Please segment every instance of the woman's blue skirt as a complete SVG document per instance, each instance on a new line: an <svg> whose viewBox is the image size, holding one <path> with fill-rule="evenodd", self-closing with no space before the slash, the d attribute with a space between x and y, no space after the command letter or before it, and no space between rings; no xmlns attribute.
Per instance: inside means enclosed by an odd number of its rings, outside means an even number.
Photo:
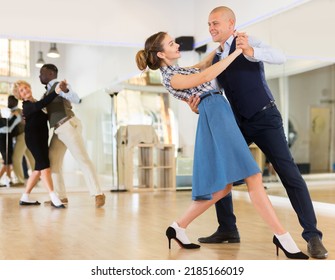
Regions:
<svg viewBox="0 0 335 280"><path fill-rule="evenodd" d="M253 157L245 140L237 124L233 113L229 103L225 97L219 94L213 94L203 99L198 106L199 112L199 117L197 127L195 144L192 186L192 200L208 200L212 198L212 194L225 188L229 184L240 180L261 172Z"/></svg>

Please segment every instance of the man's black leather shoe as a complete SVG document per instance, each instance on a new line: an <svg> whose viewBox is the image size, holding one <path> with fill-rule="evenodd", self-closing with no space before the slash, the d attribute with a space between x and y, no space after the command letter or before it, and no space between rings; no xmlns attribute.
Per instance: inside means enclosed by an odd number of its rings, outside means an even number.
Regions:
<svg viewBox="0 0 335 280"><path fill-rule="evenodd" d="M321 240L318 236L314 236L308 241L307 246L307 250L309 255L313 258L319 259L323 259L327 258L328 254L328 252L324 246L323 245Z"/></svg>
<svg viewBox="0 0 335 280"><path fill-rule="evenodd" d="M221 232L217 231L211 235L207 237L202 237L197 240L201 243L221 243L225 242L230 243L240 243L240 238L238 230L234 230L236 231L225 232Z"/></svg>

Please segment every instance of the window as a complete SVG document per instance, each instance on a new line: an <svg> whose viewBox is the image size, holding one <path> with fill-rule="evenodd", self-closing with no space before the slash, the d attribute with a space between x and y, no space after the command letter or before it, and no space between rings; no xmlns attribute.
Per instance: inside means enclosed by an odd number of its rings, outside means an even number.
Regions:
<svg viewBox="0 0 335 280"><path fill-rule="evenodd" d="M25 40L18 40L0 39L0 76L19 77L27 77L30 75L29 70L30 69L29 62L30 58L29 57L29 41Z"/></svg>
<svg viewBox="0 0 335 280"><path fill-rule="evenodd" d="M0 80L0 94L8 94L10 89L10 83L6 82L1 82Z"/></svg>

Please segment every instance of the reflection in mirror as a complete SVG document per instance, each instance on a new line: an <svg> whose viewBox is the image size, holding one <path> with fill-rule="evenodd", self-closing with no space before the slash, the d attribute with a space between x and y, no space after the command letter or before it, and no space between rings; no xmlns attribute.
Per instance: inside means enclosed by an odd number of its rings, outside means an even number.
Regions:
<svg viewBox="0 0 335 280"><path fill-rule="evenodd" d="M335 154L334 131L334 107L335 101L334 76L334 65L330 62L324 62L307 60L303 61L289 60L284 65L280 66L266 65L267 70L269 85L275 96L276 103L283 116L286 135L290 136L290 132L289 127L294 128L295 134L295 139L294 143L290 148L293 156L300 169L303 174L330 173L334 171ZM315 126L319 126L316 133Z"/></svg>
<svg viewBox="0 0 335 280"><path fill-rule="evenodd" d="M150 79L155 83L150 85L142 84L145 88L133 88L129 80L134 77L141 77L133 63L137 48L66 44L57 43L57 49L62 54L60 58L43 57L46 63L55 63L61 70L59 74L60 79L66 78L77 91L82 99L82 103L75 106L75 111L84 124L84 134L90 154L100 173L109 174L112 168L111 164L113 155L107 148L108 143L103 143L102 139L106 139L106 130L113 114L110 97L104 89L114 83L125 83L129 87L119 97L118 105L119 125L126 123L134 123L134 119L160 126L158 133L162 141L173 142L176 146L176 150L192 150L192 146L187 147L178 145L185 139L190 139L195 128L191 120L186 123L177 121L184 116L178 114L174 109L174 102L159 85L159 74L150 72ZM284 65L276 66L265 64L267 77L270 86L283 117L286 135L290 136L289 123L293 126L295 132L295 141L290 147L293 156L303 174L320 173L332 173L334 169L335 156L334 123L334 102L335 98L334 65L330 62L306 60L296 60L290 59ZM39 81L39 68L35 68L35 63L39 57L39 51L46 55L50 47L50 42L30 42L30 76L26 78L32 85L37 97L41 96L44 90ZM313 127L318 124L318 131L328 131L328 135L322 134L322 139L328 141L320 143L313 138ZM324 108L328 108L329 112L322 117L328 116L328 120L320 122L320 118L314 114ZM66 155L65 170L74 171L71 155ZM0 76L4 82L13 82L16 78ZM320 168L317 162L327 163ZM136 100L143 100L134 106ZM169 122L166 117L170 118Z"/></svg>

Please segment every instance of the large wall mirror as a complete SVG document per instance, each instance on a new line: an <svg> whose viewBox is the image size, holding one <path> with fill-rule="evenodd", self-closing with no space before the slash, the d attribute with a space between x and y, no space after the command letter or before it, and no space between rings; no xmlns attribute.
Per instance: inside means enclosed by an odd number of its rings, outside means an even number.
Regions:
<svg viewBox="0 0 335 280"><path fill-rule="evenodd" d="M284 66L268 67L269 79L269 84L275 95L277 105L283 115L288 141L292 154L302 173L328 173L334 171L334 109L335 103L334 80L335 69L334 64L314 61L288 61ZM271 78L271 75L277 75L277 78ZM282 75L278 75L281 71Z"/></svg>
<svg viewBox="0 0 335 280"><path fill-rule="evenodd" d="M115 149L115 140L113 136L119 126L130 124L152 124L163 142L176 144L176 150L182 151L177 155L191 164L191 162L193 144L190 135L195 134L195 119L188 107L181 105L176 106L176 100L168 96L167 92L157 82L157 76L153 76L155 83L145 83L149 79L138 71L133 63L129 63L129 67L116 66L116 57L124 56L127 60L133 59L138 48L120 48L105 46L101 46L66 44L56 44L61 57L53 58L45 56L53 43L47 42L31 42L30 46L30 76L26 78L32 85L36 97L40 97L43 93L44 89L39 80L39 68L34 65L41 57L41 51L45 63L55 63L60 69L59 79L66 78L75 88L82 98L82 103L74 106L76 114L83 120L86 144L92 158L101 174L113 174L113 161ZM267 79L275 97L277 105L283 115L284 125L292 154L302 173L306 174L325 173L332 173L334 169L335 157L334 153L335 147L334 131L335 67L331 62L310 61L306 60L294 61L288 60L284 65L274 66L266 65ZM113 101L109 93L116 84L123 85L121 93L117 97L117 102L113 105ZM72 161L71 155L67 155L69 159L65 161L65 169L69 171L77 170ZM2 80L10 83L2 86L2 91L10 91L9 84L14 81L14 77L3 77ZM200 57L194 52L187 54L189 60L196 60ZM116 127L112 127L113 116L117 111L117 118ZM185 113L192 117L185 123Z"/></svg>
<svg viewBox="0 0 335 280"><path fill-rule="evenodd" d="M146 124L154 119L154 125L160 129L159 133L164 141L172 141L179 152L178 156L184 158L192 158L193 142L196 126L196 118L186 105L181 105L167 95L162 88L157 86L153 91L153 85L147 85L149 89L134 86L133 80L142 76L134 62L135 55L142 44L123 46L111 46L107 44L69 43L60 40L56 42L34 40L30 42L30 76L25 78L31 83L36 97L41 97L44 89L39 80L39 69L34 64L42 57L45 63L55 63L60 69L59 79L68 79L82 98L81 104L75 106L75 111L84 123L84 132L87 148L99 172L107 175L111 174L114 148L113 147L114 132L117 127L111 128L113 114L118 110L118 125L130 123ZM330 34L325 31L313 33L313 29L309 22L318 9L323 11L322 22L332 22L332 14L323 6L332 7L333 1L320 0L306 2L286 10L277 9L275 14L264 12L265 17L256 17L258 10L253 12L258 22L249 22L251 12L245 15L245 8L239 9L239 4L231 1L242 22L242 26L248 33L256 35L277 47L283 47L289 54L287 63L279 66L266 66L267 78L275 96L277 105L283 115L284 125L293 157L301 169L302 173L310 174L321 173L333 173L335 160L334 114L335 86L335 76L334 61L329 54L329 47L322 43L320 47L325 48L322 56L312 59L308 59L308 54L313 54L314 47L309 47L309 34L317 34L317 42L323 42L323 34ZM195 8L195 16L201 15L202 26L197 20L193 31L200 37L208 36L206 17L201 3ZM119 94L117 107L112 107L112 99L109 93L118 84L131 84L131 87L126 88ZM180 63L187 65L196 62L199 57L196 52L192 51L184 55ZM175 27L170 32L175 35L189 35L191 30L182 30ZM71 156L64 162L64 169L72 171L77 167L71 162ZM56 47L60 54L58 58L46 56L51 47ZM157 26L148 25L139 40L156 30ZM1 82L12 83L16 78L1 76ZM170 112L169 118L156 118L160 112ZM165 30L173 23L161 21ZM8 88L7 84L1 84L1 92ZM170 137L163 129L169 125ZM292 57L296 53L301 51L301 58ZM293 23L289 28L285 28L286 24ZM324 24L325 30L331 24ZM302 21L297 22L297 14ZM282 28L289 31L281 32ZM138 118L138 114L144 115Z"/></svg>

